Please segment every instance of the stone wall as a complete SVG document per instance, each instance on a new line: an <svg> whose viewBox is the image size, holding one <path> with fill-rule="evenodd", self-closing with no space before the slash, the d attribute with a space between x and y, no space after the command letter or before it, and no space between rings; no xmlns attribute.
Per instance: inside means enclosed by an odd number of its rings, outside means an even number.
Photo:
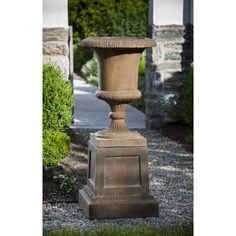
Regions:
<svg viewBox="0 0 236 236"><path fill-rule="evenodd" d="M178 99L180 95L180 85L185 77L185 73L193 60L192 25L174 25L158 26L152 25L149 29L149 37L155 39L158 46L147 50L147 60L146 83L146 92L145 96L146 110L146 124L148 128L153 129L159 128L164 124L181 120L181 116L179 108Z"/></svg>
<svg viewBox="0 0 236 236"><path fill-rule="evenodd" d="M44 64L50 62L54 63L58 66L59 66L62 71L64 75L65 79L67 79L71 77L73 73L73 50L72 27L59 27L57 28L44 28L43 31L43 62Z"/></svg>

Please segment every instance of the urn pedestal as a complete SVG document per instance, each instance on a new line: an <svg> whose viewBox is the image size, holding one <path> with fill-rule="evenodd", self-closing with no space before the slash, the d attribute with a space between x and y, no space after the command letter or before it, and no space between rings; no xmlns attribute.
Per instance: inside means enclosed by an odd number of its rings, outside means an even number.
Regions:
<svg viewBox="0 0 236 236"><path fill-rule="evenodd" d="M99 85L96 97L108 103L111 109L109 115L111 119L111 123L107 129L90 134L88 160L87 184L79 192L79 204L89 219L131 217L136 217L159 216L159 205L158 200L154 199L149 193L148 161L147 142L145 138L135 131L130 131L127 126L125 120L126 115L125 108L127 103L140 97L141 93L137 90L138 80L138 68L140 56L145 49L156 45L154 40L140 38L118 37L95 37L82 40L81 45L92 48L96 55L98 61L99 77Z"/></svg>

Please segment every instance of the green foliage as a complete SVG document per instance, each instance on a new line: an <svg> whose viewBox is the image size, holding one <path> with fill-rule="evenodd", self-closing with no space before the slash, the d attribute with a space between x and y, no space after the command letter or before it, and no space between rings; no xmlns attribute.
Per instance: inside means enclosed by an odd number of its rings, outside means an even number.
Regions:
<svg viewBox="0 0 236 236"><path fill-rule="evenodd" d="M171 226L163 228L157 228L149 226L143 225L145 226L138 225L140 226L126 227L128 228L114 226L95 228L89 229L91 230L84 231L77 229L78 230L66 229L61 231L55 232L44 232L43 236L134 236L132 235L139 236L192 236L193 234L193 225L191 224L182 224L184 225L179 225Z"/></svg>
<svg viewBox="0 0 236 236"><path fill-rule="evenodd" d="M72 109L74 101L73 96L72 86L69 81L65 81L61 72L59 68L56 67L52 64L44 64L43 67L43 164L44 168L50 167L56 164L67 155L69 150L70 138L66 134L61 132L71 124L72 118Z"/></svg>
<svg viewBox="0 0 236 236"><path fill-rule="evenodd" d="M139 65L139 70L138 68L139 72L139 76L145 76L146 66L146 52L144 51L141 55Z"/></svg>
<svg viewBox="0 0 236 236"><path fill-rule="evenodd" d="M64 169L60 169L60 170L55 173L54 173L53 177L56 182L59 186L60 190L64 191L62 192L70 193L72 189L73 184L76 180L76 177L71 173L66 173Z"/></svg>
<svg viewBox="0 0 236 236"><path fill-rule="evenodd" d="M169 115L169 116L174 117L181 117L182 115L181 107L180 102L181 96L177 93L173 93L169 94L162 94L164 95L160 96L159 101L158 100L160 106L162 107L162 111Z"/></svg>
<svg viewBox="0 0 236 236"><path fill-rule="evenodd" d="M68 0L69 16L69 24L73 26L73 40L76 45L74 53L74 67L76 71L80 71L83 65L92 58L90 49L82 49L82 47L78 46L80 40L88 37L95 36L127 36L146 37L147 24L148 6L148 1L146 0L74 0Z"/></svg>
<svg viewBox="0 0 236 236"><path fill-rule="evenodd" d="M130 36L145 37L146 35L147 22L148 8L148 1L144 0L78 0L68 0L69 14L69 24L73 26L74 36L75 43L79 37L81 39L88 37L93 36Z"/></svg>
<svg viewBox="0 0 236 236"><path fill-rule="evenodd" d="M179 89L180 93L178 93L168 94L161 97L158 102L159 102L162 109L165 113L172 117L182 118L181 119L180 121L188 125L189 129L188 133L186 136L186 140L189 144L193 142L193 69L191 66L186 76L182 82L179 86Z"/></svg>
<svg viewBox="0 0 236 236"><path fill-rule="evenodd" d="M138 84L138 89L141 93L141 97L138 99L131 102L131 105L135 107L143 112L145 112L145 80L146 62L146 54L144 51L141 55L139 65L139 70L138 68L139 73Z"/></svg>
<svg viewBox="0 0 236 236"><path fill-rule="evenodd" d="M52 166L56 164L68 154L69 150L70 140L69 136L64 133L58 131L48 130L44 130L43 133L43 167L46 168Z"/></svg>
<svg viewBox="0 0 236 236"><path fill-rule="evenodd" d="M73 96L73 92L71 83L69 81L65 81L61 72L59 68L56 67L51 64L44 64L43 67L43 128L44 130L48 129L58 131L62 131L70 125L72 121L72 110L74 101Z"/></svg>
<svg viewBox="0 0 236 236"><path fill-rule="evenodd" d="M93 58L93 53L91 49L84 47L80 47L79 42L76 44L74 44L74 69L76 72L80 72L82 67L85 63Z"/></svg>
<svg viewBox="0 0 236 236"><path fill-rule="evenodd" d="M186 123L192 127L193 125L193 68L191 67L187 75L183 85L183 96L182 103L183 117Z"/></svg>
<svg viewBox="0 0 236 236"><path fill-rule="evenodd" d="M190 67L190 69L187 75L183 85L183 95L181 104L181 108L183 115L184 120L190 127L189 133L186 138L186 141L189 143L193 143L193 67Z"/></svg>
<svg viewBox="0 0 236 236"><path fill-rule="evenodd" d="M164 112L165 112L170 116L175 117L182 117L182 121L188 125L192 127L193 125L193 69L194 68L190 67L189 71L186 75L185 79L179 85L179 89L180 93L167 94L163 95L161 99L159 99L159 102Z"/></svg>
<svg viewBox="0 0 236 236"><path fill-rule="evenodd" d="M83 66L81 71L87 82L96 86L98 86L98 68L97 61L95 57L95 56Z"/></svg>
<svg viewBox="0 0 236 236"><path fill-rule="evenodd" d="M139 76L138 81L138 89L141 93L141 97L139 99L135 100L134 100L129 104L140 110L143 112L145 112L145 99L144 101L145 97L145 77L143 76Z"/></svg>

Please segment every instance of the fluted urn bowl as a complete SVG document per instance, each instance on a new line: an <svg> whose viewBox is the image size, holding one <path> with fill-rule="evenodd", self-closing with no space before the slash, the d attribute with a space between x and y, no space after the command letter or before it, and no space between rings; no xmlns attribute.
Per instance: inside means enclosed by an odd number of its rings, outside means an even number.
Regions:
<svg viewBox="0 0 236 236"><path fill-rule="evenodd" d="M147 48L157 46L154 40L146 38L124 37L90 37L92 38L87 38L81 41L80 46L90 47L94 51L98 61L98 69L99 73L98 84L98 90L96 94L97 98L104 100L110 105L112 113L110 113L111 123L107 129L97 132L96 135L108 136L111 137L116 137L117 135L126 137L135 135L135 132L131 132L127 127L125 121L126 114L125 111L125 105L131 101L141 97L141 92L137 89L138 85L138 69L141 53Z"/></svg>

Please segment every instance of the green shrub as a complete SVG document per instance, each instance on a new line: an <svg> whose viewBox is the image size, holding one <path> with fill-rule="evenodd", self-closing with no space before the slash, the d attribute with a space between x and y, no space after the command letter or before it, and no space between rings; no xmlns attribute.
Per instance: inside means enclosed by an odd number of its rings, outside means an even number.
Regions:
<svg viewBox="0 0 236 236"><path fill-rule="evenodd" d="M183 116L184 122L190 126L187 136L186 134L186 141L189 143L193 143L193 67L191 67L188 73L184 82L183 83L182 97L180 105Z"/></svg>
<svg viewBox="0 0 236 236"><path fill-rule="evenodd" d="M98 86L98 66L97 61L95 57L95 56L83 66L81 71L87 82L96 86Z"/></svg>
<svg viewBox="0 0 236 236"><path fill-rule="evenodd" d="M180 119L182 122L182 113L181 102L181 98L182 96L178 93L174 92L174 93L165 94L161 94L161 95L158 100L159 105L161 106L162 112L171 117L178 120ZM181 85L182 84L178 85L181 86ZM179 90L181 89L180 87Z"/></svg>
<svg viewBox="0 0 236 236"><path fill-rule="evenodd" d="M58 131L62 131L66 128L71 124L73 115L72 110L74 101L73 96L73 92L71 83L69 81L65 81L61 72L60 69L51 64L44 64L43 67L43 128L44 130L48 129Z"/></svg>
<svg viewBox="0 0 236 236"><path fill-rule="evenodd" d="M130 105L131 105L140 110L143 112L145 112L145 77L143 76L139 76L138 81L138 89L141 93L141 97L139 99L131 101Z"/></svg>
<svg viewBox="0 0 236 236"><path fill-rule="evenodd" d="M193 68L191 67L185 75L185 77L182 81L182 83L179 83L178 88L179 93L165 94L160 98L159 97L159 102L161 106L163 111L167 114L172 117L176 117L180 119L180 121L192 127L193 123Z"/></svg>
<svg viewBox="0 0 236 236"><path fill-rule="evenodd" d="M64 133L58 131L48 130L44 130L43 133L43 164L44 168L46 168L55 165L67 155L69 151L70 139L68 135Z"/></svg>
<svg viewBox="0 0 236 236"><path fill-rule="evenodd" d="M185 122L192 127L193 125L193 68L191 67L187 75L183 85L183 96L182 103L183 117Z"/></svg>
<svg viewBox="0 0 236 236"><path fill-rule="evenodd" d="M139 72L139 76L145 76L146 66L146 52L144 51L141 55L139 65L139 70L138 68Z"/></svg>
<svg viewBox="0 0 236 236"><path fill-rule="evenodd" d="M145 112L145 80L146 62L146 52L144 51L141 55L139 65L138 71L139 71L138 85L138 89L141 93L141 97L138 99L131 102L130 104L143 112Z"/></svg>
<svg viewBox="0 0 236 236"><path fill-rule="evenodd" d="M70 193L72 190L74 182L75 184L76 178L74 173L67 172L63 169L62 168L60 169L54 169L53 175L53 179L54 179L56 184L59 186L60 190L61 190L66 193Z"/></svg>

